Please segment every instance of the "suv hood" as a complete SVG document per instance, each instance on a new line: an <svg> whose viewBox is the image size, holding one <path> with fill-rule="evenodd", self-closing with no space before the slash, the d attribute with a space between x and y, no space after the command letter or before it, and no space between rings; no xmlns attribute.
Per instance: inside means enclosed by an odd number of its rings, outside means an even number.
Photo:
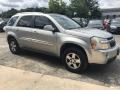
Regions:
<svg viewBox="0 0 120 90"><path fill-rule="evenodd" d="M96 36L97 37L104 38L108 38L113 37L112 34L108 33L108 32L97 29L91 28L92 29L88 28L79 28L81 29L67 30L66 29L66 33L72 35L83 37L90 37L88 38Z"/></svg>

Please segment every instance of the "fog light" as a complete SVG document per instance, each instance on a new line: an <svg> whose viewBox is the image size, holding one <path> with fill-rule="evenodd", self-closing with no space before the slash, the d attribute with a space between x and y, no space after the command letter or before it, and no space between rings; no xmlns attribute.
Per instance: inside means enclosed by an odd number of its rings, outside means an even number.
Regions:
<svg viewBox="0 0 120 90"><path fill-rule="evenodd" d="M106 55L107 58L109 58L108 52Z"/></svg>
<svg viewBox="0 0 120 90"><path fill-rule="evenodd" d="M118 48L117 53L118 56L120 52L120 51Z"/></svg>

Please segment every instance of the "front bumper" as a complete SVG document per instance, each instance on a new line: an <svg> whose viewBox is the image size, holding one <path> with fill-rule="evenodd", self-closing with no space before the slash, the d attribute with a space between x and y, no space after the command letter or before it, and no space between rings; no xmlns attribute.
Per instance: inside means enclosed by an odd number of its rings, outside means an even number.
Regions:
<svg viewBox="0 0 120 90"><path fill-rule="evenodd" d="M118 56L119 54L119 48L120 47L116 46L112 48L107 50L92 50L91 52L91 56L90 54L91 60L90 58L89 63L100 64L105 64L111 59Z"/></svg>

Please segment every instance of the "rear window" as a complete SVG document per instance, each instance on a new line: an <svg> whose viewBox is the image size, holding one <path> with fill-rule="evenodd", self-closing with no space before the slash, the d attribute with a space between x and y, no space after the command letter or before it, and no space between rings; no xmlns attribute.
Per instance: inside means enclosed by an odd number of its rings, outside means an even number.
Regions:
<svg viewBox="0 0 120 90"><path fill-rule="evenodd" d="M14 16L16 17L12 17L8 23L7 26L13 26L16 21L18 18L18 16Z"/></svg>
<svg viewBox="0 0 120 90"><path fill-rule="evenodd" d="M32 27L32 24L33 16L23 16L19 21L17 25L17 26L24 27Z"/></svg>

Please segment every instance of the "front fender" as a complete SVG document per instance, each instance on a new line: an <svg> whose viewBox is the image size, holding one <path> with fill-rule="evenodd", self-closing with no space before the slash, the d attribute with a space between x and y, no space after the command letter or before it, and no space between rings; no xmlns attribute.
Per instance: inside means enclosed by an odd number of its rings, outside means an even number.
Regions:
<svg viewBox="0 0 120 90"><path fill-rule="evenodd" d="M84 40L74 37L66 37L68 38L64 37L66 38L63 37L58 40L59 41L58 44L58 56L60 56L61 47L65 44L74 44L78 46L79 46L84 49L89 59L90 54L89 56L90 50L90 46L89 42L85 42Z"/></svg>

